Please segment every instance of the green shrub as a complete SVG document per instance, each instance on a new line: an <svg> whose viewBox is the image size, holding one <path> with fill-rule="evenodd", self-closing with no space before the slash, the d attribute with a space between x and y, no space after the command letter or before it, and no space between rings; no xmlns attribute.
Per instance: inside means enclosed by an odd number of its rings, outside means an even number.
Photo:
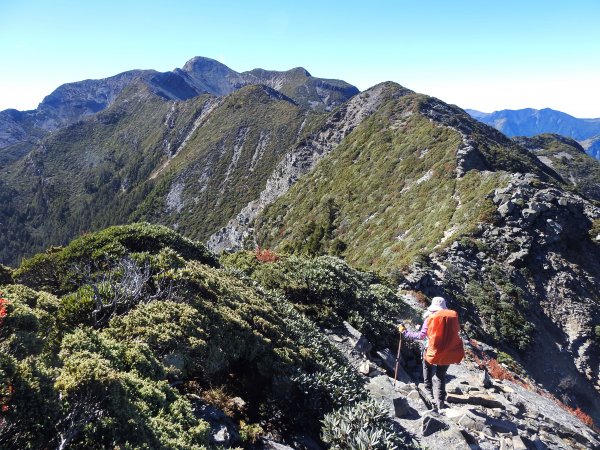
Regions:
<svg viewBox="0 0 600 450"><path fill-rule="evenodd" d="M194 449L207 445L207 425L193 417L191 401L169 386L169 382L183 382L182 389L192 381L203 391L222 385L226 392L244 399L248 406L241 418L249 424L266 424L265 429L292 430L317 435L322 417L333 410L366 399L364 381L350 366L345 357L301 310L326 323L339 324L345 319L367 328L369 321L375 325L370 334L384 338L383 328L390 328L386 311L400 305L392 289L374 274L356 271L335 257L310 258L286 257L266 264L247 254L229 255L223 259L236 263L245 271L232 267L224 268L186 257L176 245L151 248L124 243L121 237L102 241L103 232L85 237L90 245L101 241L107 257L92 256L93 250L70 245L29 261L20 273L23 280L36 280L35 268L40 260L55 278L53 284L60 297L16 284L3 287L9 302L0 341L0 348L7 361L0 374L18 390L11 398L7 423L17 431L1 444L9 448L36 448L65 445L75 448L171 448ZM98 323L93 312L118 297L128 301ZM249 425L246 430L249 442L261 434L259 428ZM77 272L83 261L88 261L90 270ZM38 276L36 284L51 285ZM128 273L140 282L127 281Z"/></svg>
<svg viewBox="0 0 600 450"><path fill-rule="evenodd" d="M65 248L36 256L24 261L13 275L18 282L33 288L59 294L70 292L88 277L96 272L109 270L116 262L121 261L127 254L142 252L157 254L168 247L183 258L199 261L214 267L219 266L216 257L201 244L190 240L163 226L144 223L110 227L100 232L83 236L75 240ZM167 256L163 251L163 259Z"/></svg>
<svg viewBox="0 0 600 450"><path fill-rule="evenodd" d="M326 415L322 422L321 438L333 449L350 449L354 450L371 449L391 450L404 447L403 442L394 431L394 422L385 405L376 403L372 399L342 408Z"/></svg>
<svg viewBox="0 0 600 450"><path fill-rule="evenodd" d="M525 350L532 342L533 327L524 314L526 304L522 296L522 291L508 283L501 282L495 285L488 281L471 280L467 284L465 289L466 301L474 305L477 309L484 323L486 332L498 343L506 343L519 350ZM495 271L491 269L492 276Z"/></svg>
<svg viewBox="0 0 600 450"><path fill-rule="evenodd" d="M241 441L245 443L252 444L257 443L260 438L264 433L263 429L260 425L256 424L247 423L242 420L239 425L239 432Z"/></svg>
<svg viewBox="0 0 600 450"><path fill-rule="evenodd" d="M341 326L343 321L347 321L367 335L371 341L383 347L387 347L393 343L396 337L393 325L399 316L407 307L386 282L375 274L354 269L341 259L329 256L315 257L283 256L275 263L261 264L245 251L223 258L223 264L241 269L264 287L280 293L296 305L297 309L325 326Z"/></svg>

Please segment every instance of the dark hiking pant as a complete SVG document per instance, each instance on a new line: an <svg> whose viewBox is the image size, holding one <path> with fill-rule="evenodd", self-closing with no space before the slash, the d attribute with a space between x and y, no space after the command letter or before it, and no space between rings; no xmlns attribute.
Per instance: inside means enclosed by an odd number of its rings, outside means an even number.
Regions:
<svg viewBox="0 0 600 450"><path fill-rule="evenodd" d="M445 401L446 395L445 386L446 382L445 381L446 373L449 367L448 365L435 365L429 364L423 357L423 373L425 389L433 396L434 393L433 388L435 384L435 399L437 402L441 402ZM433 379L434 374L436 379L434 383Z"/></svg>

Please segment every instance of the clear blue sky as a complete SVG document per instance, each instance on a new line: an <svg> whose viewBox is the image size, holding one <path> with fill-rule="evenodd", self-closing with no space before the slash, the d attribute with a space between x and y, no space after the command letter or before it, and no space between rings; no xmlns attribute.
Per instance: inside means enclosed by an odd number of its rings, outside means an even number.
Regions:
<svg viewBox="0 0 600 450"><path fill-rule="evenodd" d="M89 78L101 78L134 68L166 71L180 66L197 54L217 59L239 72L257 67L282 70L302 65L315 76L344 79L363 90L381 81L390 80L465 108L473 108L488 112L496 109L529 107L558 109L579 117L600 117L600 0L545 1L531 0L512 0L328 1L199 1L130 1L0 0L0 108L32 109L59 84Z"/></svg>

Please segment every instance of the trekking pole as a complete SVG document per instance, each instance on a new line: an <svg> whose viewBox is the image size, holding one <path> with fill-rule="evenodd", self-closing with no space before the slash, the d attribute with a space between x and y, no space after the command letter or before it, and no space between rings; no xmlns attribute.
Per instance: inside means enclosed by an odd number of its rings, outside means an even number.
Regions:
<svg viewBox="0 0 600 450"><path fill-rule="evenodd" d="M396 361L394 377L394 388L396 387L396 383L399 365L401 350L402 338L402 334L400 331L400 335L398 348Z"/></svg>

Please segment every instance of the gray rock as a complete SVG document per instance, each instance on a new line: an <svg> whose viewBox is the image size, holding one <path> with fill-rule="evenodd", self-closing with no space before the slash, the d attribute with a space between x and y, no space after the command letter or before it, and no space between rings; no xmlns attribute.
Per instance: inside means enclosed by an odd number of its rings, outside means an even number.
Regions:
<svg viewBox="0 0 600 450"><path fill-rule="evenodd" d="M486 394L480 394L471 393L463 395L453 394L448 394L446 400L449 403L470 404L483 406L489 408L503 408L503 404L496 399L490 395Z"/></svg>
<svg viewBox="0 0 600 450"><path fill-rule="evenodd" d="M371 367L369 362L368 361L364 361L366 362L361 363L358 368L358 372L364 375L368 375L371 371Z"/></svg>
<svg viewBox="0 0 600 450"><path fill-rule="evenodd" d="M432 413L423 416L422 421L422 435L427 436L431 435L440 431L446 430L450 427L446 424L438 417Z"/></svg>
<svg viewBox="0 0 600 450"><path fill-rule="evenodd" d="M354 347L354 349L360 353L366 354L372 350L372 345L366 338L363 334L347 322L345 320L343 323L346 329L352 340Z"/></svg>
<svg viewBox="0 0 600 450"><path fill-rule="evenodd" d="M480 417L468 412L461 416L457 422L461 426L470 430L480 432L484 430L485 426L485 418Z"/></svg>
<svg viewBox="0 0 600 450"><path fill-rule="evenodd" d="M402 397L398 397L393 400L394 412L396 417L404 417L410 414L410 407L406 398Z"/></svg>
<svg viewBox="0 0 600 450"><path fill-rule="evenodd" d="M211 440L214 444L219 445L226 446L230 444L231 436L228 429L225 425L221 425L218 429L211 434Z"/></svg>
<svg viewBox="0 0 600 450"><path fill-rule="evenodd" d="M512 213L514 209L514 205L511 201L507 201L509 202L504 203L499 206L498 211L502 217L505 217Z"/></svg>
<svg viewBox="0 0 600 450"><path fill-rule="evenodd" d="M385 375L385 372L381 370L377 367L374 367L368 374L368 376L372 378L377 377L383 375Z"/></svg>
<svg viewBox="0 0 600 450"><path fill-rule="evenodd" d="M520 436L513 436L512 439L512 446L513 450L527 450L527 447Z"/></svg>
<svg viewBox="0 0 600 450"><path fill-rule="evenodd" d="M360 337L360 339L355 343L354 348L354 349L360 353L365 354L369 353L372 350L373 346L367 339L364 335Z"/></svg>
<svg viewBox="0 0 600 450"><path fill-rule="evenodd" d="M265 440L263 444L265 450L293 450L293 448L283 444L278 443L274 441L269 440Z"/></svg>
<svg viewBox="0 0 600 450"><path fill-rule="evenodd" d="M377 352L377 356L381 359L383 365L392 375L395 371L396 365L396 359L389 349L385 349ZM406 383L412 382L412 378L405 372L401 365L399 365L397 379Z"/></svg>
<svg viewBox="0 0 600 450"><path fill-rule="evenodd" d="M500 419L489 417L488 416L485 420L486 425L490 427L494 431L498 433L507 433L513 435L517 435L517 427L514 422L508 420Z"/></svg>
<svg viewBox="0 0 600 450"><path fill-rule="evenodd" d="M416 390L412 390L407 396L408 399L413 400L420 400L421 398L419 392Z"/></svg>
<svg viewBox="0 0 600 450"><path fill-rule="evenodd" d="M362 336L362 333L355 328L349 323L346 321L344 321L343 324L348 334L354 341L358 341Z"/></svg>
<svg viewBox="0 0 600 450"><path fill-rule="evenodd" d="M392 382L394 381L384 374L383 376L376 377L369 380L365 387L373 399L380 402L382 401L386 403L391 414L395 412L395 406L394 401L401 396L394 388Z"/></svg>
<svg viewBox="0 0 600 450"><path fill-rule="evenodd" d="M535 219L540 213L541 212L530 208L524 208L521 213L522 217L526 219L531 220Z"/></svg>
<svg viewBox="0 0 600 450"><path fill-rule="evenodd" d="M488 389L492 387L492 382L488 372L485 368L480 375L480 380L481 384L484 388Z"/></svg>
<svg viewBox="0 0 600 450"><path fill-rule="evenodd" d="M439 432L425 442L423 448L439 449L443 450L466 449L470 448L468 443L463 434L458 430L454 428L450 428L450 429Z"/></svg>
<svg viewBox="0 0 600 450"><path fill-rule="evenodd" d="M414 385L400 381L397 381L395 387L396 390L401 392L407 395L413 391L414 389Z"/></svg>

